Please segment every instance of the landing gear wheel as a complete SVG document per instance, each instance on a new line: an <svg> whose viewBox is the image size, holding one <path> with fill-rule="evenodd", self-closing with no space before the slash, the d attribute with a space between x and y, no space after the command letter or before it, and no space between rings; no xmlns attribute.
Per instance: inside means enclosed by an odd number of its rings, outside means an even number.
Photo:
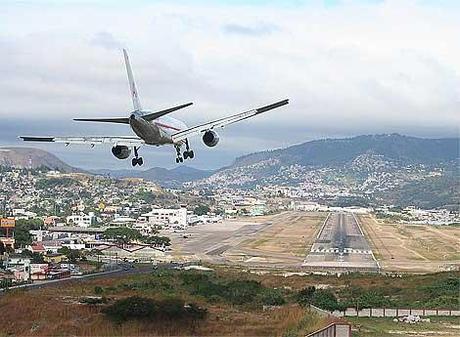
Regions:
<svg viewBox="0 0 460 337"><path fill-rule="evenodd" d="M194 152L195 151L192 150L188 151L188 157L191 159L195 158L194 157Z"/></svg>
<svg viewBox="0 0 460 337"><path fill-rule="evenodd" d="M132 166L135 167L138 163L138 162L137 158L132 158Z"/></svg>
<svg viewBox="0 0 460 337"><path fill-rule="evenodd" d="M137 164L140 166L144 165L143 164L143 158L141 157L139 157L137 161Z"/></svg>
<svg viewBox="0 0 460 337"><path fill-rule="evenodd" d="M180 156L179 160L181 163L185 160L181 157Z"/></svg>
<svg viewBox="0 0 460 337"><path fill-rule="evenodd" d="M177 156L176 161L176 163L179 163L179 158Z"/></svg>
<svg viewBox="0 0 460 337"><path fill-rule="evenodd" d="M184 159L186 160L189 156L189 152L188 151L184 151L183 156Z"/></svg>

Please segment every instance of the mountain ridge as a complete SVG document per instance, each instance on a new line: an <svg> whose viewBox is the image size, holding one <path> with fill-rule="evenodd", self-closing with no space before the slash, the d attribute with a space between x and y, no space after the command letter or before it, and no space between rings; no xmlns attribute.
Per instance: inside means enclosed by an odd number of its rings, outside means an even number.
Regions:
<svg viewBox="0 0 460 337"><path fill-rule="evenodd" d="M42 167L67 173L76 172L84 172L84 170L69 165L50 152L36 148L22 147L0 147L0 166L7 166L11 167L35 169Z"/></svg>
<svg viewBox="0 0 460 337"><path fill-rule="evenodd" d="M258 161L270 158L282 160L285 163L297 163L306 166L310 165L341 164L355 157L360 153L369 151L384 155L390 158L414 163L425 162L434 162L440 160L454 160L458 158L459 146L459 138L422 138L395 134L363 135L345 138L327 138L305 142L284 148L253 153L238 157L228 168L238 166L252 164ZM457 152L457 156L451 156ZM447 150L442 148L447 146ZM354 147L353 151L349 150ZM348 150L348 152L342 152Z"/></svg>

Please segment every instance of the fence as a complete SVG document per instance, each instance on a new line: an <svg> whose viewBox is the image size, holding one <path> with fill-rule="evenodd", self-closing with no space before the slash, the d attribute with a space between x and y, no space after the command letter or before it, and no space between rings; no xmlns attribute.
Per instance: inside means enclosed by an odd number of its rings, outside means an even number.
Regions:
<svg viewBox="0 0 460 337"><path fill-rule="evenodd" d="M311 333L305 336L306 337L351 337L351 325L347 323L343 322L334 322L336 323L332 323L325 327L321 329Z"/></svg>
<svg viewBox="0 0 460 337"><path fill-rule="evenodd" d="M400 317L409 315L430 316L451 316L460 317L460 310L440 309L418 309L396 308L369 308L358 310L354 308L349 308L344 311L335 311L331 314L337 317Z"/></svg>

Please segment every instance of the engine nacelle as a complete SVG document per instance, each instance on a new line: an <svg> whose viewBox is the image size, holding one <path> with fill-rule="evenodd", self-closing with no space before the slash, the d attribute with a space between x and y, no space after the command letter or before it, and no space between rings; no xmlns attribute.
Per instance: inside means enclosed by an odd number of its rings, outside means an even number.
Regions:
<svg viewBox="0 0 460 337"><path fill-rule="evenodd" d="M205 132L202 138L203 141L205 145L209 147L213 147L217 145L219 141L219 137L217 133L214 131L209 130Z"/></svg>
<svg viewBox="0 0 460 337"><path fill-rule="evenodd" d="M131 153L131 149L126 146L122 145L118 145L113 147L112 148L112 153L116 158L121 159L125 159L129 157Z"/></svg>

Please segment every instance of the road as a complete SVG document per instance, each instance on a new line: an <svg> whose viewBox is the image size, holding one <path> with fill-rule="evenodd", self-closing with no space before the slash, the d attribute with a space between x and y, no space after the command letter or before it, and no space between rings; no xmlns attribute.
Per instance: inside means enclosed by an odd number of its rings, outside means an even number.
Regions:
<svg viewBox="0 0 460 337"><path fill-rule="evenodd" d="M69 278L55 279L52 280L36 281L32 283L15 286L7 288L10 290L17 289L32 289L48 287L59 286L63 283L70 282L76 282L91 279L103 278L108 277L116 277L124 275L132 274L136 274L149 273L152 271L152 266L139 265L134 268L121 268L107 271L103 272L94 273L78 276L73 276ZM0 296L2 293L6 289L0 289Z"/></svg>
<svg viewBox="0 0 460 337"><path fill-rule="evenodd" d="M377 272L379 267L375 259L371 249L354 215L347 213L331 213L325 221L312 247L302 266L311 270L325 271L323 270L340 272L351 271L362 271Z"/></svg>

